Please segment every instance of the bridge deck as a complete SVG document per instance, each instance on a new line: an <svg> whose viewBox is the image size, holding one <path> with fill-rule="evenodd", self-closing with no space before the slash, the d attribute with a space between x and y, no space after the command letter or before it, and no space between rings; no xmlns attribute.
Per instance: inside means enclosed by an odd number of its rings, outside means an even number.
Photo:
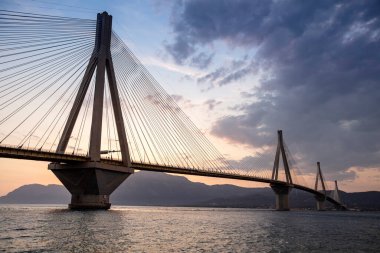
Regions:
<svg viewBox="0 0 380 253"><path fill-rule="evenodd" d="M178 174L220 178L250 181L266 183L287 185L286 182L264 178L247 175L243 175L231 172L232 173L204 171L199 169L182 168L159 165L152 164L136 163L132 162L132 168L137 170L159 172L164 172ZM84 156L65 154L61 154L40 150L32 150L16 148L14 147L0 146L0 157L7 158L30 160L53 162L73 163L90 161L88 157ZM323 193L299 184L293 184L292 187L296 189L302 190L318 196L324 196ZM121 161L114 160L102 159L102 163L111 164L122 166ZM336 201L332 198L328 196L325 196L327 201L328 201L335 205L345 208L342 204Z"/></svg>

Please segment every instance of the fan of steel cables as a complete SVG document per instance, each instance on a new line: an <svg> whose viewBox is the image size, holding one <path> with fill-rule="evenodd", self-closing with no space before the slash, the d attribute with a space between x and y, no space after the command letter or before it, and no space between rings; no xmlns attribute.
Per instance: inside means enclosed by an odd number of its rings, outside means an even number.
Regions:
<svg viewBox="0 0 380 253"><path fill-rule="evenodd" d="M87 64L93 50L96 24L94 20L89 20L52 16L0 10L0 141L1 145L11 145L21 148L54 151L58 141L61 129L67 117L74 96L77 90Z"/></svg>
<svg viewBox="0 0 380 253"><path fill-rule="evenodd" d="M39 150L55 152L94 48L96 32L96 20L90 20L0 10L0 145L29 150ZM271 164L264 162L247 160L237 166L226 159L184 113L169 94L161 86L128 48L119 36L112 32L111 51L127 139L132 162L198 170L270 178ZM93 75L65 152L69 154L88 156L92 112L98 108L93 108L96 75ZM120 160L120 149L108 82L106 77L101 132L101 155L103 159Z"/></svg>

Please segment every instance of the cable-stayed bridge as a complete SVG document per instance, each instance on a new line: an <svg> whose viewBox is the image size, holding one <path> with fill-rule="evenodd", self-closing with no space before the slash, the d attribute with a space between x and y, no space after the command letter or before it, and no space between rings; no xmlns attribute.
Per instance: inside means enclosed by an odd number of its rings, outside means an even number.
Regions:
<svg viewBox="0 0 380 253"><path fill-rule="evenodd" d="M232 165L212 144L185 114L173 99L153 77L112 29L112 17L105 12L97 15L97 20L89 20L0 10L0 109L0 157L49 161L49 168L72 194L70 208L110 208L109 195L135 170L142 170L242 180L269 183L276 195L276 209L289 210L288 195L292 187L315 194L318 209L323 210L325 201L330 202L340 209L346 209L339 199L338 191L329 191L318 162L315 186L310 188L302 179L302 175L296 170L294 161L282 135L282 131L278 131L277 149L273 152L274 164L258 164Z"/></svg>

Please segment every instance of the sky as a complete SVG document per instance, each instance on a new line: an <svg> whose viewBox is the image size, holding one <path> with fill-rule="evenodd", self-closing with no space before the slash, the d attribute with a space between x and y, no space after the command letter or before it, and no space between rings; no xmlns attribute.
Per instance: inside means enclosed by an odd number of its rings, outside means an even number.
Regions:
<svg viewBox="0 0 380 253"><path fill-rule="evenodd" d="M117 33L164 88L172 96L191 119L231 163L237 165L246 162L254 164L273 162L277 130L282 128L287 145L308 182L312 182L316 171L316 162L320 160L325 178L329 181L338 180L340 189L350 192L359 191L380 190L380 112L379 108L380 94L380 2L375 0L357 1L321 1L261 0L220 1L202 0L180 1L92 1L17 0L1 0L0 9L93 19L98 12L107 11L113 16L113 28ZM47 163L15 160L0 158L0 196L26 183L60 183L47 168ZM209 183L230 183L253 187L266 185L225 180L190 177L191 180Z"/></svg>

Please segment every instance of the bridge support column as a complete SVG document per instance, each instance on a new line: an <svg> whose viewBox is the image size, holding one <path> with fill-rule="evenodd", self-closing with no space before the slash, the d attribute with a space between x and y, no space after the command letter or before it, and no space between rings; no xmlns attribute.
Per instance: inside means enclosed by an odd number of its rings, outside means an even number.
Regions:
<svg viewBox="0 0 380 253"><path fill-rule="evenodd" d="M325 209L325 203L326 197L324 196L316 195L315 197L317 206L317 210L320 211L324 211Z"/></svg>
<svg viewBox="0 0 380 253"><path fill-rule="evenodd" d="M49 169L54 173L69 191L72 195L72 199L69 208L74 209L109 209L111 205L109 202L109 195L132 173L130 157L124 122L112 58L111 48L112 26L112 17L106 12L98 13L94 49L87 68L82 80L60 140L58 144L56 152L60 154L65 154L68 145L75 125L91 81L96 70L93 108L90 135L90 144L88 152L88 162L65 164L54 163L49 165ZM106 73L107 71L108 82L120 150L122 167L103 163L101 159L102 130L105 82Z"/></svg>
<svg viewBox="0 0 380 253"><path fill-rule="evenodd" d="M49 168L69 191L72 195L71 202L68 207L71 209L101 209L106 210L110 208L111 204L109 201L109 196L127 177L133 173L133 170L125 167L106 164L102 164L98 162L85 162L87 163L67 164L63 164L53 163L49 164Z"/></svg>
<svg viewBox="0 0 380 253"><path fill-rule="evenodd" d="M290 210L289 205L289 192L291 191L292 187L287 185L273 184L270 185L276 196L276 210L279 211L288 211Z"/></svg>

